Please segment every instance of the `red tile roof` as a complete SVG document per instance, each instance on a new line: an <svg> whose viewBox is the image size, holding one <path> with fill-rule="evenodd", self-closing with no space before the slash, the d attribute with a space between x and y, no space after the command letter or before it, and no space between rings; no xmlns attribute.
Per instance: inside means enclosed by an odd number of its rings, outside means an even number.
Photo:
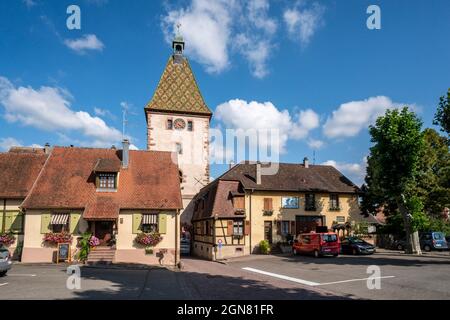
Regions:
<svg viewBox="0 0 450 320"><path fill-rule="evenodd" d="M217 216L222 218L227 217L240 217L235 212L232 200L233 196L243 196L245 194L239 181L232 181L216 180L201 191L194 199L197 205L192 219L193 221Z"/></svg>
<svg viewBox="0 0 450 320"><path fill-rule="evenodd" d="M32 187L48 156L46 154L22 151L20 152L16 152L0 153L0 198L25 198Z"/></svg>
<svg viewBox="0 0 450 320"><path fill-rule="evenodd" d="M29 209L63 208L72 209L86 209L86 214L92 218L112 218L117 216L117 207L121 209L182 209L182 204L177 163L172 162L172 153L168 152L144 151L130 151L129 168L120 170L118 180L118 188L116 192L96 192L95 177L94 169L99 159L108 159L113 163L121 159L122 150L104 149L54 147L45 167L31 192L24 202L22 207Z"/></svg>

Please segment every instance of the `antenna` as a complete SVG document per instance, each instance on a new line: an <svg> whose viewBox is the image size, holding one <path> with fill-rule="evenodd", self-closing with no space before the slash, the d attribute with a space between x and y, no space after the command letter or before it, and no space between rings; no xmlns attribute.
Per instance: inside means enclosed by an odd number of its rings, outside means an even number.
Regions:
<svg viewBox="0 0 450 320"><path fill-rule="evenodd" d="M316 157L316 152L317 151L313 150L313 165L315 165Z"/></svg>

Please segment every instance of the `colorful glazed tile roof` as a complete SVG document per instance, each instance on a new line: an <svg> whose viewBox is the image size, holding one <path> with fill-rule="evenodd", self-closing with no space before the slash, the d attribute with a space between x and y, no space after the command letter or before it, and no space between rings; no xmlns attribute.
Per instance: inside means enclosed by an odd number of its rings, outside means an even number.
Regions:
<svg viewBox="0 0 450 320"><path fill-rule="evenodd" d="M175 57L171 56L168 61L153 97L146 107L145 110L168 112L194 114L207 115L211 117L212 113L205 103L199 89L189 63L186 58L181 57L180 63L175 62Z"/></svg>

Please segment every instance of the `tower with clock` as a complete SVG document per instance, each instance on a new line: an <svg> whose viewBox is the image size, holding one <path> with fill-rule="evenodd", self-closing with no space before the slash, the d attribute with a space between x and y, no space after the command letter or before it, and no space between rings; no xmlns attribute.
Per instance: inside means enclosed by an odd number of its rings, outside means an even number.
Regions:
<svg viewBox="0 0 450 320"><path fill-rule="evenodd" d="M181 36L177 35L172 43L173 52L168 61L152 98L145 108L147 124L147 149L150 150L175 152L180 170L181 191L184 209L181 215L181 222L190 223L193 210L192 199L202 187L209 183L209 129L212 113L205 103L201 94L187 58L183 54L185 43Z"/></svg>

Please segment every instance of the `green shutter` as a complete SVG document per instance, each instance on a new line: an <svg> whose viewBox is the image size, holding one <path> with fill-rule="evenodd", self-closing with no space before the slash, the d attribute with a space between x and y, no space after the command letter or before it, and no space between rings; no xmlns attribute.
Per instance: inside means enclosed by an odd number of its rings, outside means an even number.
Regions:
<svg viewBox="0 0 450 320"><path fill-rule="evenodd" d="M51 231L50 229L51 213L42 213L41 216L41 234L43 234L47 233Z"/></svg>
<svg viewBox="0 0 450 320"><path fill-rule="evenodd" d="M11 226L10 228L11 232L18 233L23 233L23 222L24 216L23 212L12 212L12 221Z"/></svg>
<svg viewBox="0 0 450 320"><path fill-rule="evenodd" d="M140 227L142 219L142 214L138 213L134 213L132 219L133 219L132 224L132 233L135 234L139 233L140 231Z"/></svg>
<svg viewBox="0 0 450 320"><path fill-rule="evenodd" d="M72 234L79 234L79 222L81 217L81 213L77 212L72 212L70 215L70 224L69 222L70 232Z"/></svg>
<svg viewBox="0 0 450 320"><path fill-rule="evenodd" d="M13 222L13 212L5 212L5 232L8 233L12 231L11 229Z"/></svg>
<svg viewBox="0 0 450 320"><path fill-rule="evenodd" d="M159 216L158 226L158 230L160 234L164 234L166 233L167 225L167 214L165 213L159 213L158 218Z"/></svg>

